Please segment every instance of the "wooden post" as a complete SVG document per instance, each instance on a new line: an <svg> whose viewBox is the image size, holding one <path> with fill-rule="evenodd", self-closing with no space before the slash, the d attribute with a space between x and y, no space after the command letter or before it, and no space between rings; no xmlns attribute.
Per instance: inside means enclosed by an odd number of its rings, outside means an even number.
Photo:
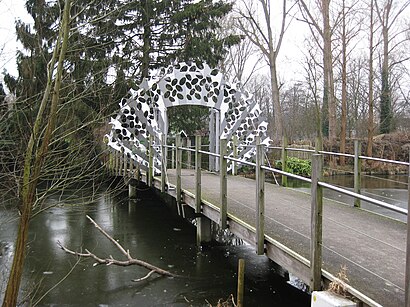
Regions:
<svg viewBox="0 0 410 307"><path fill-rule="evenodd" d="M114 165L114 161L113 154L111 150L109 150L109 174L112 175L113 175Z"/></svg>
<svg viewBox="0 0 410 307"><path fill-rule="evenodd" d="M117 169L116 176L121 176L121 169L122 157L121 152L118 152L117 155Z"/></svg>
<svg viewBox="0 0 410 307"><path fill-rule="evenodd" d="M129 163L129 177L130 179L134 179L134 159L133 161L132 156L130 156Z"/></svg>
<svg viewBox="0 0 410 307"><path fill-rule="evenodd" d="M126 178L127 178L128 172L128 158L125 152L123 154L123 177Z"/></svg>
<svg viewBox="0 0 410 307"><path fill-rule="evenodd" d="M238 266L238 277L237 296L237 307L242 307L244 306L243 302L244 294L244 284L245 264L245 260L243 259L239 259Z"/></svg>
<svg viewBox="0 0 410 307"><path fill-rule="evenodd" d="M190 169L192 168L192 156L191 151L188 151L187 154L187 168ZM191 149L191 141L190 137L187 137L187 145L186 147L190 149Z"/></svg>
<svg viewBox="0 0 410 307"><path fill-rule="evenodd" d="M323 205L323 193L322 188L317 183L322 180L323 164L322 156L319 154L312 154L312 172L311 195L311 232L310 255L311 281L310 286L312 291L321 290L321 277L322 255L322 227Z"/></svg>
<svg viewBox="0 0 410 307"><path fill-rule="evenodd" d="M197 135L195 141L195 183L196 181L195 190L195 204L196 202L195 211L197 213L201 213L201 168L202 156L200 152L201 148L201 136Z"/></svg>
<svg viewBox="0 0 410 307"><path fill-rule="evenodd" d="M166 159L165 134L162 134L161 145L161 192L164 193L166 188Z"/></svg>
<svg viewBox="0 0 410 307"><path fill-rule="evenodd" d="M219 160L220 166L220 198L221 202L220 209L220 223L219 223L221 228L224 229L227 227L227 171L227 159L223 157L227 154L227 139L222 139L221 137L220 142L220 156Z"/></svg>
<svg viewBox="0 0 410 307"><path fill-rule="evenodd" d="M210 113L209 128L209 152L214 153L216 152L216 146L217 138L215 130L215 110L211 109ZM216 159L213 155L209 155L209 159L208 170L211 171L215 171L216 167L215 168L215 163Z"/></svg>
<svg viewBox="0 0 410 307"><path fill-rule="evenodd" d="M360 194L361 190L361 161L359 157L361 153L361 142L360 144L358 140L355 140L354 143L354 192ZM354 207L360 207L361 203L360 199L355 198L354 203Z"/></svg>
<svg viewBox="0 0 410 307"><path fill-rule="evenodd" d="M149 165L147 179L147 183L149 187L152 187L154 170L154 156L153 139L154 139L152 135L149 135L149 141L148 139L149 145Z"/></svg>
<svg viewBox="0 0 410 307"><path fill-rule="evenodd" d="M175 144L173 143L172 142L171 157L171 169L174 169L175 167L175 147L174 149Z"/></svg>
<svg viewBox="0 0 410 307"><path fill-rule="evenodd" d="M286 136L283 136L283 141L281 158L282 166L282 171L286 172L287 166L287 153L286 148L288 145L288 141ZM287 182L287 176L282 175L281 177L282 179L282 186L286 187L288 185Z"/></svg>
<svg viewBox="0 0 410 307"><path fill-rule="evenodd" d="M232 139L233 145L233 156L234 158L238 158L238 138L235 134L235 136L233 136L233 141ZM232 161L232 175L235 176L237 175L238 167L237 163L234 161Z"/></svg>
<svg viewBox="0 0 410 307"><path fill-rule="evenodd" d="M113 164L114 164L113 173L114 176L117 176L117 152L115 149L113 155L113 161L114 159Z"/></svg>
<svg viewBox="0 0 410 307"><path fill-rule="evenodd" d="M410 216L408 212L407 217L407 236L406 261L405 282L405 305L406 307L410 307ZM409 155L408 184L408 211L410 208L410 153L409 151Z"/></svg>
<svg viewBox="0 0 410 307"><path fill-rule="evenodd" d="M176 139L176 174L177 178L176 187L176 197L177 203L178 209L181 204L181 175L182 159L181 140L180 136L177 136Z"/></svg>
<svg viewBox="0 0 410 307"><path fill-rule="evenodd" d="M258 255L264 255L264 218L265 196L265 172L261 167L264 161L264 149L262 144L257 144L256 147L256 202L257 206L256 215L256 251Z"/></svg>

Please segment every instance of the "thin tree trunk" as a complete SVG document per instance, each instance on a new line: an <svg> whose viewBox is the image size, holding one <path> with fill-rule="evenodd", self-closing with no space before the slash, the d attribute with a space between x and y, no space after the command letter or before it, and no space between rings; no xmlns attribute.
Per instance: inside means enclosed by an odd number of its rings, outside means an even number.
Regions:
<svg viewBox="0 0 410 307"><path fill-rule="evenodd" d="M47 152L52 132L54 128L59 96L63 66L63 62L67 46L69 27L70 10L71 0L66 0L63 16L62 24L57 42L56 48L53 53L53 58L49 67L48 82L36 119L32 133L26 151L23 178L23 185L21 214L16 241L12 267L10 273L6 290L3 302L3 307L13 307L17 305L18 295L22 277L28 236L29 226L32 210L35 200L35 191L44 158ZM50 108L49 120L47 126L40 148L34 148L40 134L40 130L51 89L51 81L54 64L57 57L59 45L62 40L62 45L58 64L56 80L54 86L53 95Z"/></svg>
<svg viewBox="0 0 410 307"><path fill-rule="evenodd" d="M323 105L328 107L328 112L329 128L328 133L330 146L332 147L334 145L336 138L336 106L334 97L333 78L332 58L331 35L329 12L329 8L330 0L322 0L323 31L323 37L324 47L323 51L324 63L324 103Z"/></svg>
<svg viewBox="0 0 410 307"><path fill-rule="evenodd" d="M151 46L151 25L150 18L149 1L151 0L145 0L144 3L143 17L144 23L143 32L143 50L141 67L142 73L142 78L148 78L149 76L149 70Z"/></svg>
<svg viewBox="0 0 410 307"><path fill-rule="evenodd" d="M373 34L374 22L374 5L373 0L371 0L370 9L370 23L369 54L369 100L368 123L368 127L367 132L368 130L367 143L367 151L366 149L367 156L371 157L372 155L373 140L374 130L374 99L373 80L374 76L373 71L373 59L374 53L373 46L374 32Z"/></svg>
<svg viewBox="0 0 410 307"><path fill-rule="evenodd" d="M345 0L343 0L342 33L342 100L341 121L340 144L340 152L345 154L346 148L346 137L347 115L347 52L346 25L345 2ZM340 165L345 165L345 157L340 155Z"/></svg>
<svg viewBox="0 0 410 307"><path fill-rule="evenodd" d="M273 105L274 115L276 131L275 134L276 140L281 140L284 135L285 131L283 125L283 120L281 107L279 93L279 89L277 77L276 66L276 61L274 61L270 63L270 71L271 79L270 77Z"/></svg>

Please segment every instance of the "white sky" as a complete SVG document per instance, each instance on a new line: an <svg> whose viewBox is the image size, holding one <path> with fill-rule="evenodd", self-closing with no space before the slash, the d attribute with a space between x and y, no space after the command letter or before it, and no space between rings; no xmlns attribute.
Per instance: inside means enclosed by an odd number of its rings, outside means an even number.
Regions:
<svg viewBox="0 0 410 307"><path fill-rule="evenodd" d="M3 81L3 71L6 70L13 75L17 75L16 62L16 51L18 48L15 35L15 21L20 18L26 22L30 22L31 18L27 13L24 5L26 0L0 0L0 47L5 47L0 53L0 81ZM298 42L302 41L302 34L298 30L294 34L284 36L288 38L284 44L280 54L279 70L282 71L282 66L286 74L286 79L291 80L295 80L299 78L298 74L293 75L293 73L289 74L289 70L296 71L299 64L298 57L301 58L301 51L298 46L297 48ZM292 27L299 22L294 21Z"/></svg>
<svg viewBox="0 0 410 307"><path fill-rule="evenodd" d="M10 74L17 75L16 64L16 52L18 45L16 41L15 32L15 21L17 18L21 18L25 20L31 20L24 7L25 0L0 0L0 47L5 49L0 51L0 80L4 79L3 78L3 72L5 68Z"/></svg>
<svg viewBox="0 0 410 307"><path fill-rule="evenodd" d="M18 47L15 36L15 20L20 18L26 22L30 22L31 18L27 13L24 6L26 0L0 0L0 47L4 47L3 51L0 48L0 82L3 78L3 71L6 70L13 75L17 75L16 64L16 51ZM285 82L297 82L303 78L303 74L301 62L303 58L303 39L307 31L306 25L299 21L293 20L285 36L285 40L280 51L278 61L278 67L279 77L281 80L285 79ZM410 11L410 6L407 10Z"/></svg>

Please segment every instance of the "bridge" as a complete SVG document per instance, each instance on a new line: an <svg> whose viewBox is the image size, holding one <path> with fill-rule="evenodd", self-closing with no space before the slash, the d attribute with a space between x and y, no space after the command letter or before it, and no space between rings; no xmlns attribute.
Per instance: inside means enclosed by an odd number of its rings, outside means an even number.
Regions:
<svg viewBox="0 0 410 307"><path fill-rule="evenodd" d="M310 153L312 161L312 178L305 178L269 167L263 152L263 145L256 145L256 163L238 159L231 155L226 155L226 139L220 142L221 154L217 154L201 149L201 137L196 137L195 147L189 146L183 147L178 137L175 145L162 144L161 148L155 149L164 151L164 156L173 157L166 163L162 163L162 170L156 174L152 156L148 152L150 162L147 171L143 172L139 164L125 155L114 151L108 165L113 174L133 178L139 178L158 193L166 201L173 201L182 216L196 218L197 222L197 235L199 243L210 239L210 222L213 221L255 247L255 252L259 255L265 255L299 278L313 290L325 289L330 282L337 280L340 269L345 266L347 270L348 281L341 280L349 295L369 306L405 306L405 296L408 292L409 284L404 282L409 269L405 258L409 256L409 250L406 244L408 229L407 224L360 208L358 202L365 201L376 206L380 206L400 214L407 215L407 210L369 197L347 189L325 183L322 176L323 155L332 153ZM307 193L265 182L265 172L272 172L311 183L311 192ZM356 200L349 204L323 198L323 189L330 189L352 197ZM240 163L254 169L256 179L228 174L228 169L234 172L235 168L227 165L235 166ZM219 172L205 170L201 167L205 157L218 160ZM366 159L374 159L382 162L409 165L409 163L346 154L357 162ZM130 186L130 196L135 195L135 187ZM172 166L166 170L166 164ZM152 154L156 151L151 149Z"/></svg>
<svg viewBox="0 0 410 307"><path fill-rule="evenodd" d="M196 219L198 244L209 240L212 221L254 246L257 255L265 255L298 277L308 285L310 290L326 289L328 283L337 281L348 294L368 306L410 306L410 242L405 243L410 233L408 211L409 204L404 208L361 194L361 161L368 160L398 164L408 168L410 163L362 156L359 141L355 142L354 155L311 150L304 151L311 159L312 167L311 178L300 177L271 167L266 155L269 150L276 150L267 134L268 125L261 108L251 95L238 84L230 85L218 69L212 69L204 63L190 63L175 64L163 69L158 75L142 81L138 88L120 102L120 109L116 117L111 119L112 130L105 138L111 156L107 162L112 174L130 179L130 197L134 197L136 192L134 183L142 179L165 200L176 204L179 214ZM195 105L209 108L209 128L206 140L197 135L193 146L181 144L180 136L175 137L175 144L170 143L167 110L170 106ZM323 167L324 155L349 157L354 160L354 191L326 183L323 179ZM304 193L269 183L265 181L267 172L281 175L284 184L289 177L306 182L310 185L310 193ZM359 208L363 201L400 215L408 223L384 217ZM355 198L352 204L345 204L323 198L324 188ZM238 167L251 169L255 176L254 180L236 176ZM283 145L280 149L282 153L282 167L286 171L287 155L292 149ZM342 267L347 267L348 281L339 273ZM209 161L207 167L203 167L205 160ZM206 141L206 151L201 144Z"/></svg>

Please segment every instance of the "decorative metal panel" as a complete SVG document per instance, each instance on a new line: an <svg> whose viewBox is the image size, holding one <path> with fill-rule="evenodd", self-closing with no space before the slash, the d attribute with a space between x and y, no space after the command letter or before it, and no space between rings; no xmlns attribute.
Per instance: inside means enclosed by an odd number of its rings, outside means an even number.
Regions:
<svg viewBox="0 0 410 307"><path fill-rule="evenodd" d="M162 137L168 133L168 122L166 109L173 106L190 105L205 106L220 113L219 134L215 139L224 138L229 139L228 150L232 151L232 137L237 136L238 140L239 158L250 159L255 153L254 145L258 135L262 144L268 145L270 140L267 134L267 122L261 111L260 106L253 100L251 95L237 84L233 87L226 81L219 70L210 68L206 63L180 63L161 70L154 76L144 80L136 91L131 91L130 98L123 98L119 104L120 109L116 117L111 119L112 130L108 136L108 146L127 155L139 163L142 169L147 169L148 165L147 149L150 135L153 135L153 144L155 152L154 159L155 171L159 173L162 160L160 146Z"/></svg>

